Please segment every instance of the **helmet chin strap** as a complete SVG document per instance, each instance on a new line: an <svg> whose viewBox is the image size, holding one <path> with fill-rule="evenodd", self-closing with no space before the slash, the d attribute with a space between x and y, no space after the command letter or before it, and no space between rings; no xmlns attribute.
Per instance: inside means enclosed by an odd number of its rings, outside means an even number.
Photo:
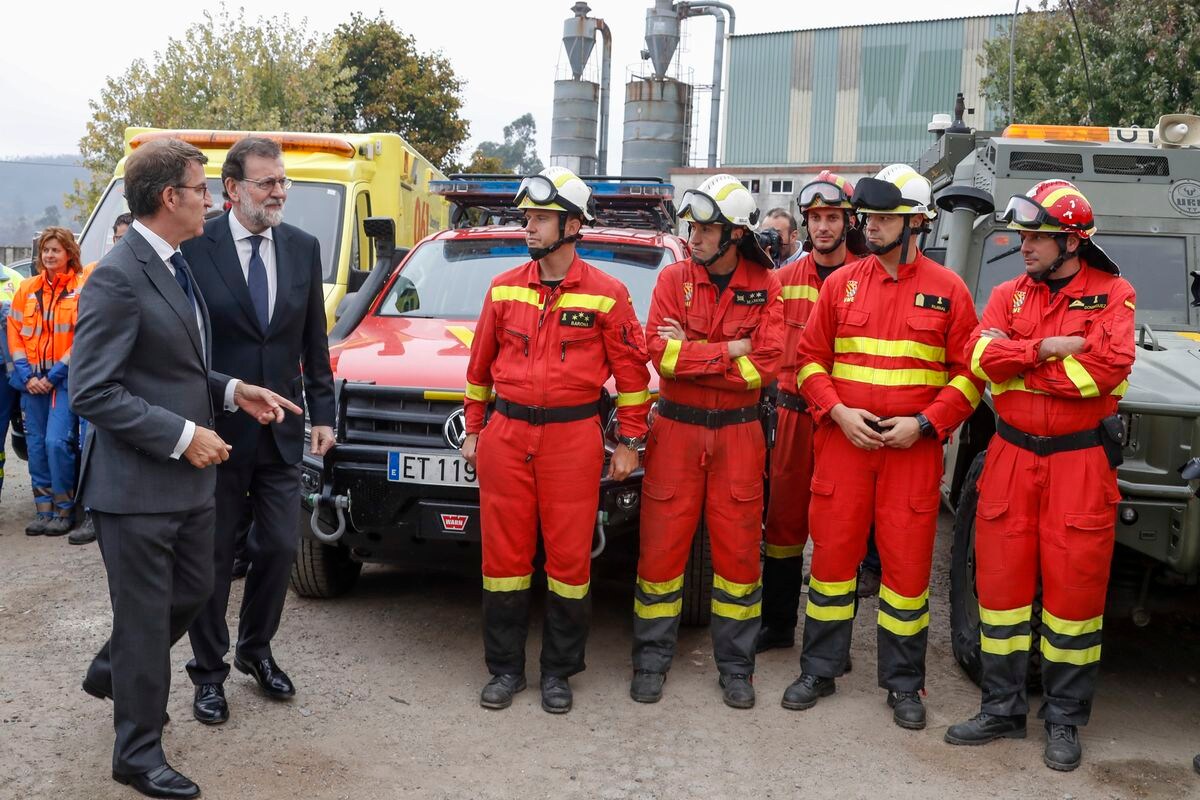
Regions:
<svg viewBox="0 0 1200 800"><path fill-rule="evenodd" d="M905 218L905 224L902 233L897 239L886 245L874 245L868 239L867 244L868 249L874 254L878 256L888 253L899 246L901 249L901 263L904 263L903 259L907 254L912 229Z"/></svg>
<svg viewBox="0 0 1200 800"><path fill-rule="evenodd" d="M733 244L732 233L733 227L730 225L723 225L721 237L717 251L711 258L705 259L699 258L693 254L692 259L695 263L707 268L713 264L722 257Z"/></svg>
<svg viewBox="0 0 1200 800"><path fill-rule="evenodd" d="M1047 281L1068 259L1074 258L1076 254L1068 253L1066 243L1067 235L1059 235L1054 237L1059 251L1059 255L1055 260L1047 269L1030 276L1032 280L1039 283Z"/></svg>
<svg viewBox="0 0 1200 800"><path fill-rule="evenodd" d="M567 219L567 213L559 213L559 239L547 247L536 248L531 246L528 249L531 259L537 261L541 260L564 245L570 243L580 240L583 234L579 233L569 236L565 235L565 227Z"/></svg>
<svg viewBox="0 0 1200 800"><path fill-rule="evenodd" d="M850 227L850 221L849 212L843 210L843 231L830 248L821 248L816 246L807 230L808 229L807 218L805 216L806 239L802 247L803 250L807 252L815 251L824 255L832 254L845 243Z"/></svg>

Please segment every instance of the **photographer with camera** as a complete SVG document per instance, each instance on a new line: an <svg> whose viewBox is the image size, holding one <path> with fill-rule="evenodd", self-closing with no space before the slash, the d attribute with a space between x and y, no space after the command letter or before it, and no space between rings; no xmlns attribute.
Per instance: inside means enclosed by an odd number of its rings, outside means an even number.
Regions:
<svg viewBox="0 0 1200 800"><path fill-rule="evenodd" d="M785 208L777 207L767 212L758 232L758 237L761 245L773 259L777 267L782 267L796 262L805 255L798 243L798 227L796 218Z"/></svg>

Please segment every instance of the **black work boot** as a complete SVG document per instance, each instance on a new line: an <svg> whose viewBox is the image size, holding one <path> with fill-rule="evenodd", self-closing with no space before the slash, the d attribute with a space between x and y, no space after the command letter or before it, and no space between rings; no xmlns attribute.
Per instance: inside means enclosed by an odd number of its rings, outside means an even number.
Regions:
<svg viewBox="0 0 1200 800"><path fill-rule="evenodd" d="M503 709L510 706L515 694L525 689L527 685L524 675L514 674L494 675L481 692L480 705L485 708L496 709Z"/></svg>
<svg viewBox="0 0 1200 800"><path fill-rule="evenodd" d="M634 701L642 703L656 703L661 699L666 676L664 672L655 672L647 670L636 670L630 685L630 696Z"/></svg>
<svg viewBox="0 0 1200 800"><path fill-rule="evenodd" d="M926 712L918 692L905 692L889 691L887 697L887 705L893 709L893 720L899 727L911 730L920 730L926 727Z"/></svg>
<svg viewBox="0 0 1200 800"><path fill-rule="evenodd" d="M563 714L571 710L573 702L573 694L567 678L557 676L541 675L540 686L542 699L541 704L544 711L554 714Z"/></svg>
<svg viewBox="0 0 1200 800"><path fill-rule="evenodd" d="M1077 726L1071 725L1047 722L1045 726L1046 732L1046 744L1044 752L1044 762L1049 768L1059 771L1071 771L1077 768L1081 762L1082 750L1079 740Z"/></svg>
<svg viewBox="0 0 1200 800"><path fill-rule="evenodd" d="M723 702L732 708L745 709L753 708L755 701L755 693L752 683L752 677L747 674L732 674L728 675L722 674L719 679L719 684L723 690Z"/></svg>
<svg viewBox="0 0 1200 800"><path fill-rule="evenodd" d="M832 695L836 690L836 684L834 679L815 676L810 674L803 673L785 690L781 703L782 707L791 710L805 710L814 706L821 697Z"/></svg>
<svg viewBox="0 0 1200 800"><path fill-rule="evenodd" d="M999 738L1025 739L1026 735L1026 717L1022 715L1009 716L995 715L982 711L965 722L950 726L943 737L948 744L972 746L985 744Z"/></svg>

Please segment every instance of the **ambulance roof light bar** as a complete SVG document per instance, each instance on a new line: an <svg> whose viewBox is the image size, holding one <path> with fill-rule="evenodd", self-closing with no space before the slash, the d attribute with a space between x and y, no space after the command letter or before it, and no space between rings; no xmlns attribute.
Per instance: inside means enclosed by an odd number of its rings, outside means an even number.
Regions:
<svg viewBox="0 0 1200 800"><path fill-rule="evenodd" d="M201 149L228 150L239 140L253 135L249 132L206 130L159 130L144 132L133 137L129 142L130 149L134 149L150 141L167 138L178 138ZM304 133L278 132L267 132L252 134L276 141L285 152L323 152L350 158L358 152L352 143L343 138L331 135Z"/></svg>

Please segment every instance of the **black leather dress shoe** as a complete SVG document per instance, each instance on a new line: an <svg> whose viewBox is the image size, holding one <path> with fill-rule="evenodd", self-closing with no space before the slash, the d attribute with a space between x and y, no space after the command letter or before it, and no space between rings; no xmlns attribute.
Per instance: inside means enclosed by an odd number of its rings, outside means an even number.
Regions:
<svg viewBox="0 0 1200 800"><path fill-rule="evenodd" d="M91 678L85 677L82 683L82 687L83 691L93 697L104 700L112 700L111 692L90 679ZM165 725L170 722L170 715L164 709L163 724Z"/></svg>
<svg viewBox="0 0 1200 800"><path fill-rule="evenodd" d="M270 657L253 662L245 661L238 657L234 657L234 667L244 674L251 675L266 694L273 699L282 700L293 698L296 689L287 675Z"/></svg>
<svg viewBox="0 0 1200 800"><path fill-rule="evenodd" d="M236 557L233 563L231 576L234 581L245 577L248 571L249 566L249 562Z"/></svg>
<svg viewBox="0 0 1200 800"><path fill-rule="evenodd" d="M229 717L228 705L221 684L199 684L195 690L193 708L193 713L196 720L207 725L216 725L225 723Z"/></svg>
<svg viewBox="0 0 1200 800"><path fill-rule="evenodd" d="M199 786L185 776L176 771L167 763L141 774L125 775L113 771L112 776L115 781L133 788L145 796L157 798L192 798L199 797L201 793Z"/></svg>

